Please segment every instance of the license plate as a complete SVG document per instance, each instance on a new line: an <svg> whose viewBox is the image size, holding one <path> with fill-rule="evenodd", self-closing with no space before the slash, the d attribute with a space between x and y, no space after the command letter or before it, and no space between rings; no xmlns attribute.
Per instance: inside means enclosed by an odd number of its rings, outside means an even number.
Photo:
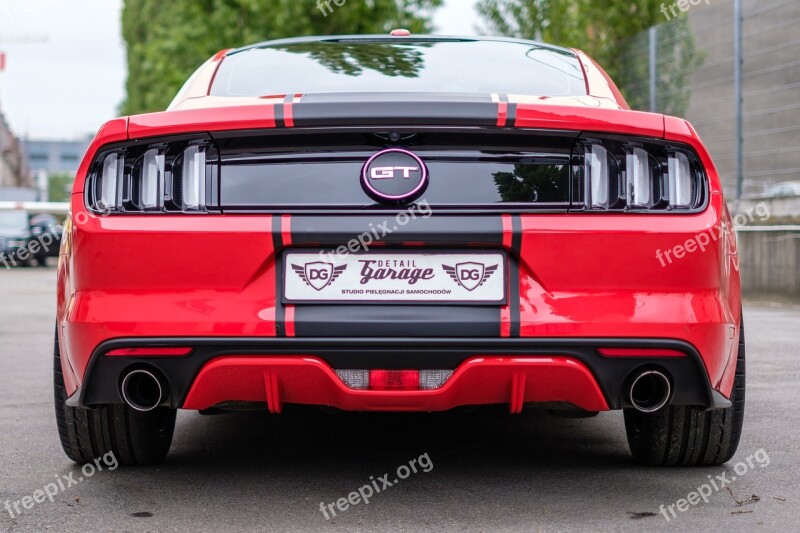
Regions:
<svg viewBox="0 0 800 533"><path fill-rule="evenodd" d="M499 305L505 304L506 280L506 255L499 252L477 253L419 253L415 252L367 253L345 255L323 252L287 252L284 256L284 302L291 303L447 303Z"/></svg>

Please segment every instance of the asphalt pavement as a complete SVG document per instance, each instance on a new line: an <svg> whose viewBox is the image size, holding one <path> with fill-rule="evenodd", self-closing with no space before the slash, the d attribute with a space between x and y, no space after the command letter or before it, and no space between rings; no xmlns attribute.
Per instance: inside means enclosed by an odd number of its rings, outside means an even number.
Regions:
<svg viewBox="0 0 800 533"><path fill-rule="evenodd" d="M180 412L172 449L166 460L156 467L115 468L113 460L83 471L67 459L59 445L52 399L52 342L55 309L54 268L0 270L0 528L11 531L411 531L800 531L800 415L800 305L753 303L745 308L748 347L745 431L736 457L724 467L652 469L635 464L628 453L621 412L602 413L590 419L563 419L536 412L511 417L501 409L432 414L331 414L312 409L289 409L283 416L255 413L203 416L195 412Z"/></svg>

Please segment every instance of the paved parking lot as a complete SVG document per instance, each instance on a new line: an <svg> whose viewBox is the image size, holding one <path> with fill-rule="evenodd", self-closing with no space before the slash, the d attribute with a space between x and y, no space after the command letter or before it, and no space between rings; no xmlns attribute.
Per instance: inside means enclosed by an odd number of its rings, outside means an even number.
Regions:
<svg viewBox="0 0 800 533"><path fill-rule="evenodd" d="M621 413L604 413L592 419L559 419L538 412L511 418L501 409L470 413L386 415L330 414L298 409L278 417L253 413L216 416L180 412L172 450L166 461L157 467L108 469L88 475L67 460L59 446L52 403L52 345L55 269L0 270L0 506L30 494L60 480L66 489L14 517L0 507L0 525L4 530L115 531L259 530L296 531L327 529L346 531L409 530L639 531L662 530L768 531L800 529L800 445L800 392L800 306L759 304L746 307L748 346L748 389L745 429L738 455L726 467L657 469L638 466L629 458ZM709 481L709 477L737 478L730 485L685 510L668 522L659 512L660 505L671 505ZM326 520L319 503L333 503L364 486L373 486L373 496ZM398 482L398 468L414 459L417 472ZM389 488L378 480L388 474Z"/></svg>

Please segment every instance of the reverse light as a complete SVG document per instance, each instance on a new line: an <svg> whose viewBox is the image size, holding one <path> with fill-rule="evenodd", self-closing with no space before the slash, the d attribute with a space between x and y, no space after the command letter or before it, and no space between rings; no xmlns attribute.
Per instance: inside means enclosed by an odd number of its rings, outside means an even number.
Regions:
<svg viewBox="0 0 800 533"><path fill-rule="evenodd" d="M349 387L354 389L365 390L369 388L369 370L365 369L346 369L342 370L338 369L334 371L344 383Z"/></svg>
<svg viewBox="0 0 800 533"><path fill-rule="evenodd" d="M437 389L443 386L446 381L452 376L453 372L452 370L420 370L420 389L425 390L430 390Z"/></svg>

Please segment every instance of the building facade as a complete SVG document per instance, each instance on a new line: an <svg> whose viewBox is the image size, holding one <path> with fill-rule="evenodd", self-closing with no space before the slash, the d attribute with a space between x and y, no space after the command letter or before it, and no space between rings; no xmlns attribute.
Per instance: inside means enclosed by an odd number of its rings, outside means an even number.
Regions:
<svg viewBox="0 0 800 533"><path fill-rule="evenodd" d="M82 140L26 140L22 141L23 150L27 159L27 164L33 174L37 175L43 172L49 176L57 174L64 174L75 175L82 159L92 139L87 138Z"/></svg>
<svg viewBox="0 0 800 533"><path fill-rule="evenodd" d="M23 188L34 187L34 182L33 177L29 170L25 156L20 142L12 132L2 113L0 113L0 188L6 187Z"/></svg>
<svg viewBox="0 0 800 533"><path fill-rule="evenodd" d="M729 198L736 198L738 157L737 119L741 121L742 133L742 192L744 197L757 196L776 183L800 180L800 18L800 0L741 0L742 38L741 62L742 112L738 118L735 85L736 63L734 1L730 0L710 0L706 2L677 3L665 1L665 5L686 5L686 16L671 19L637 36L620 49L633 76L623 90L635 108L680 115L691 121L713 156ZM685 100L678 111L669 107L675 100Z"/></svg>

